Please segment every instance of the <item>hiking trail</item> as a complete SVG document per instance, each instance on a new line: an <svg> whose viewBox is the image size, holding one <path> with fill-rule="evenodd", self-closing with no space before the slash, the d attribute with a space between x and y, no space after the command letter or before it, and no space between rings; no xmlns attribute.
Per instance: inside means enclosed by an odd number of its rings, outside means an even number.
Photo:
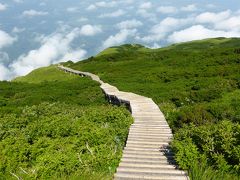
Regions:
<svg viewBox="0 0 240 180"><path fill-rule="evenodd" d="M88 76L92 78L92 80L99 82L101 88L109 102L118 105L125 104L129 109L135 122L130 127L128 136L121 161L114 176L114 180L133 180L137 179L156 180L189 180L187 173L178 169L175 164L174 155L169 148L169 144L174 136L163 114L151 98L149 98L129 92L120 91L115 87L107 83L104 83L97 75L87 72L83 72L75 70L62 66L57 66L62 70L66 72L82 76Z"/></svg>

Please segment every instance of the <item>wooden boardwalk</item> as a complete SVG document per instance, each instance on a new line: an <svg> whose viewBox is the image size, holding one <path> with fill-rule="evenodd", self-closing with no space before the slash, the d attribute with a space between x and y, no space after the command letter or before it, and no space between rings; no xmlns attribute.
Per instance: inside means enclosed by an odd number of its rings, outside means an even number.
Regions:
<svg viewBox="0 0 240 180"><path fill-rule="evenodd" d="M154 103L152 99L132 93L119 91L117 88L101 81L99 77L91 73L78 71L66 67L60 66L58 67L66 72L84 76L88 76L101 84L101 88L110 102L114 104L123 104L127 105L132 114L134 121L130 128L128 138L124 149L122 158L116 173L113 179L120 180L133 180L137 179L156 180L188 180L189 178L185 172L177 169L174 161L173 154L169 148L169 143L173 137L172 132L163 114L160 110L158 106Z"/></svg>

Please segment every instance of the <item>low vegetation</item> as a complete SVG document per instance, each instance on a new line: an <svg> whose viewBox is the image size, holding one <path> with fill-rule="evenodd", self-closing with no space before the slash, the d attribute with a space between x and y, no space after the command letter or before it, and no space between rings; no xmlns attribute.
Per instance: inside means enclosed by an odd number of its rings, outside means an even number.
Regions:
<svg viewBox="0 0 240 180"><path fill-rule="evenodd" d="M172 146L175 152L177 161L180 167L189 171L192 179L239 179L240 169L240 64L240 39L234 38L230 39L222 38L217 38L173 45L166 48L158 49L149 49L139 45L125 45L108 49L96 56L74 64L68 63L71 68L87 71L97 74L105 81L117 86L120 90L133 92L150 97L158 104L163 111L170 125L174 132L175 136Z"/></svg>
<svg viewBox="0 0 240 180"><path fill-rule="evenodd" d="M123 147L128 133L128 129L132 121L130 114L124 107L117 107L111 106L106 102L98 84L87 78L82 78L64 73L55 66L51 66L46 68L42 68L35 71L24 77L18 78L12 82L0 82L0 179L67 179L111 179L115 170L119 163Z"/></svg>

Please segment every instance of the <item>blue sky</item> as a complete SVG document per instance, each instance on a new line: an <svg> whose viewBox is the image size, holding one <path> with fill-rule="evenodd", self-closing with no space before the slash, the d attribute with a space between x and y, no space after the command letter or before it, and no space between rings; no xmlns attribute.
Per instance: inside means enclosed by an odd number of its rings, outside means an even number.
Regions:
<svg viewBox="0 0 240 180"><path fill-rule="evenodd" d="M0 0L0 80L8 80L17 76L22 76L39 67L47 66L53 63L70 60L77 61L96 54L107 47L128 43L139 43L152 48L159 48L174 43L213 37L240 37L240 5L239 0L230 0L226 1L212 0L203 0L199 1L193 0L130 0L59 0Z"/></svg>

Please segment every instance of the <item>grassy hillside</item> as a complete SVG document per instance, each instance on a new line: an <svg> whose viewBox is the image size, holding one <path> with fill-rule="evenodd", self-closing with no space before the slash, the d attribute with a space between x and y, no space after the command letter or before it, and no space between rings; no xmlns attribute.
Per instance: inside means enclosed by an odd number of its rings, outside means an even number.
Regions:
<svg viewBox="0 0 240 180"><path fill-rule="evenodd" d="M172 145L176 153L176 160L183 169L188 169L191 173L193 179L233 179L238 179L237 174L240 174L240 85L240 39L234 38L230 39L222 38L217 38L172 45L161 49L149 49L139 45L125 45L108 49L96 56L74 64L68 64L72 68L87 71L97 74L105 81L117 86L120 90L133 92L150 97L160 106L175 134L175 139Z"/></svg>
<svg viewBox="0 0 240 180"><path fill-rule="evenodd" d="M132 121L129 112L124 108L119 108L108 105L100 89L98 84L87 78L81 78L77 76L70 75L58 70L56 66L51 66L46 68L41 68L34 71L27 76L18 78L12 82L0 82L0 179L73 179L111 179L119 162L124 144L128 133L128 129Z"/></svg>
<svg viewBox="0 0 240 180"><path fill-rule="evenodd" d="M56 81L63 82L70 81L78 78L74 77L76 76L66 75L66 73L59 73L59 71L55 65L52 65L52 66L41 68L35 70L31 72L26 76L20 77L18 77L12 81L14 82L31 83L40 83L48 81L49 82ZM78 79L79 81L79 78Z"/></svg>

